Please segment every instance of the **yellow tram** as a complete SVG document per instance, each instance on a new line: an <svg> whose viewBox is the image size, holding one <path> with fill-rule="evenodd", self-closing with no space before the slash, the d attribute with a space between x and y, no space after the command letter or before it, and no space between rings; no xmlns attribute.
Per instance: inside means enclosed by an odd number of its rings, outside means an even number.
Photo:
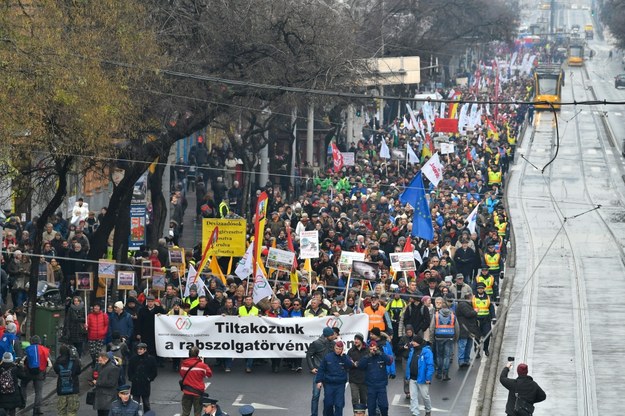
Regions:
<svg viewBox="0 0 625 416"><path fill-rule="evenodd" d="M568 62L569 66L583 66L584 50L584 44L581 42L572 42L568 47Z"/></svg>
<svg viewBox="0 0 625 416"><path fill-rule="evenodd" d="M545 102L534 105L536 110L550 110L552 107L547 103L553 103L553 106L556 110L560 110L561 93L562 87L564 84L564 73L560 65L554 64L544 64L536 67L534 74L534 79L535 83L534 87L535 95L535 102Z"/></svg>

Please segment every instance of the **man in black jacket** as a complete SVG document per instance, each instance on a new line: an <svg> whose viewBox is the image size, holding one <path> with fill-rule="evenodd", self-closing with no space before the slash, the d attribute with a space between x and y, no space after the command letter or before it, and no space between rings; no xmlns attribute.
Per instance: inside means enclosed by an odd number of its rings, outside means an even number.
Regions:
<svg viewBox="0 0 625 416"><path fill-rule="evenodd" d="M505 410L507 415L512 416L516 415L515 408L516 396L532 405L536 403L546 400L546 394L538 384L534 381L532 377L528 376L528 368L527 364L522 363L517 366L518 379L509 379L508 374L514 363L508 361L500 376L500 382L509 392Z"/></svg>
<svg viewBox="0 0 625 416"><path fill-rule="evenodd" d="M157 376L158 372L156 359L147 353L147 344L142 342L137 344L137 354L132 357L129 361L128 370L129 379L132 383L131 392L133 400L139 403L143 402L143 408L144 412L150 411L150 402L151 384Z"/></svg>
<svg viewBox="0 0 625 416"><path fill-rule="evenodd" d="M334 341L337 337L335 331L329 327L324 327L322 334L319 338L311 343L306 353L306 360L311 373L315 375L317 374L318 368L325 355L333 350ZM321 389L318 388L313 377L313 394L311 402L311 416L318 416L318 407Z"/></svg>
<svg viewBox="0 0 625 416"><path fill-rule="evenodd" d="M353 366L349 371L349 381L352 399L352 405L362 404L367 405L367 387L365 377L365 370ZM353 362L358 362L369 353L368 349L364 341L364 337L361 333L354 334L354 345L347 353Z"/></svg>
<svg viewBox="0 0 625 416"><path fill-rule="evenodd" d="M459 368L465 368L470 366L470 358L474 337L479 339L480 334L477 322L478 316L477 311L473 309L472 300L473 296L472 293L467 293L464 298L457 303L456 312L460 331L458 339L458 360Z"/></svg>

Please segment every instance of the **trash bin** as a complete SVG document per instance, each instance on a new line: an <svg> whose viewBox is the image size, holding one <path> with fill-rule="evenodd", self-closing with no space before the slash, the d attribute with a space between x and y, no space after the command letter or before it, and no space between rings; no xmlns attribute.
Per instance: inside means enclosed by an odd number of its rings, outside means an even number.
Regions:
<svg viewBox="0 0 625 416"><path fill-rule="evenodd" d="M59 330L63 324L63 307L46 307L37 305L35 311L35 326L34 333L40 336L43 344L49 348L51 357L56 357L57 353L58 337Z"/></svg>

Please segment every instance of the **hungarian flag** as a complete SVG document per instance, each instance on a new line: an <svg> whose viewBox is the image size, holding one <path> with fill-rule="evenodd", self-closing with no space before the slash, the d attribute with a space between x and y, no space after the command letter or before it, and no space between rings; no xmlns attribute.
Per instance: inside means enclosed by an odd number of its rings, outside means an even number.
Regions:
<svg viewBox="0 0 625 416"><path fill-rule="evenodd" d="M435 121L434 132L450 133L458 133L458 119L452 118L436 118Z"/></svg>
<svg viewBox="0 0 625 416"><path fill-rule="evenodd" d="M336 173L340 172L344 165L344 159L342 154L334 142L332 142L331 145L333 161L334 171Z"/></svg>

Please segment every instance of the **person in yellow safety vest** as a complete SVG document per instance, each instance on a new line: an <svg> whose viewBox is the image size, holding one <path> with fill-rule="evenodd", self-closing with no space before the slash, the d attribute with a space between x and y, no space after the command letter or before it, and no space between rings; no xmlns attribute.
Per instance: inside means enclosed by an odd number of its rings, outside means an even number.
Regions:
<svg viewBox="0 0 625 416"><path fill-rule="evenodd" d="M260 311L254 304L252 295L246 295L244 299L244 304L238 308L238 316L241 317L258 316ZM251 373L253 366L253 358L247 358L246 361L246 370L245 368L246 373Z"/></svg>
<svg viewBox="0 0 625 416"><path fill-rule="evenodd" d="M500 169L491 165L488 169L488 186L496 185L500 185L502 182L502 173Z"/></svg>
<svg viewBox="0 0 625 416"><path fill-rule="evenodd" d="M508 223L507 219L505 216L501 216L501 220L497 214L495 214L494 217L494 222L495 226L497 229L497 233L500 237L505 239L507 235L507 231Z"/></svg>
<svg viewBox="0 0 625 416"><path fill-rule="evenodd" d="M374 328L378 328L382 331L387 332L387 326L385 318L386 310L379 302L379 297L377 293L371 294L371 304L365 308L363 312L369 316L369 325L368 330L370 331Z"/></svg>
<svg viewBox="0 0 625 416"><path fill-rule="evenodd" d="M489 273L493 276L495 280L493 290L493 296L496 301L499 297L498 286L498 281L502 267L502 258L500 253L495 251L495 246L489 244L487 251L484 255L484 265L488 267Z"/></svg>
<svg viewBox="0 0 625 416"><path fill-rule="evenodd" d="M221 218L226 218L230 213L229 200L226 198L221 201L218 208L219 212Z"/></svg>
<svg viewBox="0 0 625 416"><path fill-rule="evenodd" d="M495 279L489 272L488 267L483 267L480 272L483 272L476 277L476 284L481 283L485 284L485 291L489 296L493 296Z"/></svg>
<svg viewBox="0 0 625 416"><path fill-rule="evenodd" d="M190 309L194 308L199 305L199 302L198 289L196 284L192 284L189 289L189 296L183 298L183 304L186 308Z"/></svg>
<svg viewBox="0 0 625 416"><path fill-rule="evenodd" d="M484 283L477 283L477 292L473 299L473 306L478 315L477 319L480 332L481 340L483 340L483 345L482 349L485 355L489 357L489 350L490 336L487 337L492 328L491 323L496 323L496 318L494 306L489 295L485 293L486 287ZM480 358L480 352L476 346L476 358Z"/></svg>
<svg viewBox="0 0 625 416"><path fill-rule="evenodd" d="M401 356L397 355L397 350L399 339L399 326L402 311L404 310L407 304L405 300L401 298L400 288L395 288L393 291L393 299L387 303L387 309L389 313L391 320L393 324L393 333L392 344L393 350L399 360L401 360Z"/></svg>

